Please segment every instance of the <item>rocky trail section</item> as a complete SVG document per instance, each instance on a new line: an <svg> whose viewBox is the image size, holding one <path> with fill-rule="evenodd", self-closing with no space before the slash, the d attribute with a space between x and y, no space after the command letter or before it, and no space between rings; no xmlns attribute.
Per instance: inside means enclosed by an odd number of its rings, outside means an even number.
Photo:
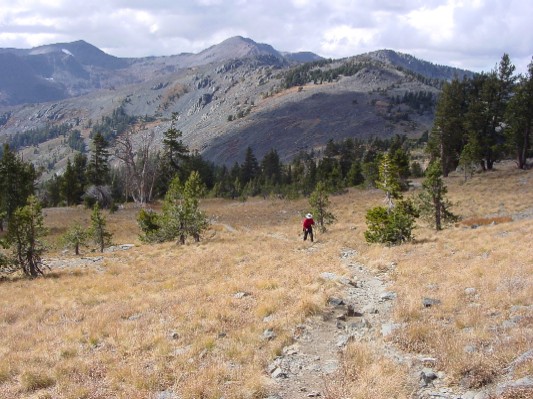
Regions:
<svg viewBox="0 0 533 399"><path fill-rule="evenodd" d="M389 274L396 266L392 263L387 272L376 274L358 261L356 251L347 248L341 252L340 257L349 277L340 276L329 272L322 273L320 277L325 280L332 280L342 285L339 298L329 298L325 313L308 318L303 324L297 325L293 333L294 343L284 348L283 353L270 364L267 371L273 381L272 393L267 399L295 399L316 397L329 398L328 384L340 370L342 352L348 343L353 340L371 343L379 353L391 359L398 364L409 369L409 384L413 390L410 398L417 399L492 399L498 397L509 388L520 388L533 385L533 380L509 382L477 391L464 389L459 386L449 386L446 375L433 369L437 359L427 356L403 352L386 339L394 330L403 327L391 321L391 312L397 294L388 290ZM421 306L430 307L434 305L431 298L423 298ZM532 356L530 351L522 356Z"/></svg>
<svg viewBox="0 0 533 399"><path fill-rule="evenodd" d="M372 274L365 266L354 260L357 252L347 249L341 252L341 260L352 277L343 277L326 271L319 276L325 280L332 280L342 285L342 297L329 299L327 312L310 318L303 324L296 326L294 333L294 344L284 348L282 355L269 365L268 371L275 382L275 394L271 395L270 399L291 399L327 396L327 382L340 367L340 355L344 347L352 340L368 340L380 335L390 333L394 327L387 322L395 294L387 291L386 279Z"/></svg>

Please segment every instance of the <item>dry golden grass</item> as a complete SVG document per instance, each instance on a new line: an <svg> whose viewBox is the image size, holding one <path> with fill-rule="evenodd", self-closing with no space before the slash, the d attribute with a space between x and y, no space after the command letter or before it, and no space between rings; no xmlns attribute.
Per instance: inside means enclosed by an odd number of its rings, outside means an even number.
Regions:
<svg viewBox="0 0 533 399"><path fill-rule="evenodd" d="M408 324L391 337L401 348L437 357L437 368L447 374L451 382L476 387L498 379L508 365L531 346L533 339L531 308L521 307L531 304L533 279L532 218L476 228L454 227L437 233L421 225L415 232L416 242L392 248L364 243L365 211L383 199L379 191L350 190L346 195L332 197L332 209L339 220L324 234L319 233L315 244L301 242L300 216L307 211L307 202L253 199L244 203L210 198L202 203L214 222L202 243L179 246L172 243L149 245L138 242L134 208L106 216L116 243L136 243L135 249L105 254L102 269L57 269L38 279L0 280L0 398L147 398L169 388L184 398L261 398L271 389L264 367L291 341L294 327L308 315L318 313L339 287L319 278L321 272L345 273L338 256L343 248L356 249L360 260L381 273L397 263L391 275L398 298L394 313L395 321ZM455 212L469 218L487 218L527 211L533 192L533 173L504 170L463 182L459 177L448 178L450 200L458 203ZM328 385L328 397L408 398L407 370L381 355L372 342L351 345L344 356L342 371ZM52 232L49 241L56 251L58 238L75 220L88 221L91 212L78 208L46 209L46 223ZM516 378L532 373L530 362L515 367ZM442 304L424 309L421 301L425 296L442 300ZM278 335L272 340L264 340L261 334L270 327ZM475 293L467 293L464 288L475 288Z"/></svg>

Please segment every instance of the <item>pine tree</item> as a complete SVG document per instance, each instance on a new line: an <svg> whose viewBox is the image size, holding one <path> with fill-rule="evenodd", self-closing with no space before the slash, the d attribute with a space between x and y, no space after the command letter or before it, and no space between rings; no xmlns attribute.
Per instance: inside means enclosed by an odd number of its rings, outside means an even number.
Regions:
<svg viewBox="0 0 533 399"><path fill-rule="evenodd" d="M68 160L66 168L61 181L60 190L61 198L65 201L67 206L77 205L80 201L81 194L83 190L81 186L81 183L74 167L69 158Z"/></svg>
<svg viewBox="0 0 533 399"><path fill-rule="evenodd" d="M398 167L390 155L388 153L383 155L378 168L378 179L376 183L378 188L382 189L386 194L386 199L389 212L394 206L394 200L401 198L401 188Z"/></svg>
<svg viewBox="0 0 533 399"><path fill-rule="evenodd" d="M510 152L514 154L518 168L523 169L527 168L527 163L528 153L531 148L531 138L533 122L533 58L531 62L528 66L528 70L525 76L521 76L515 90L514 96L510 100L506 112L506 127L505 132L507 144Z"/></svg>
<svg viewBox="0 0 533 399"><path fill-rule="evenodd" d="M103 252L106 245L110 245L111 241L112 235L106 228L106 220L100 209L99 204L95 202L93 209L91 217L91 226L89 230L89 234L92 238L95 244L99 245L100 252Z"/></svg>
<svg viewBox="0 0 533 399"><path fill-rule="evenodd" d="M327 210L330 204L329 197L326 188L325 184L322 182L318 182L315 189L311 194L309 199L309 203L320 230L322 232L326 232L326 226L334 222L335 221L335 217L332 213Z"/></svg>
<svg viewBox="0 0 533 399"><path fill-rule="evenodd" d="M423 217L433 222L436 230L441 230L444 223L450 223L459 219L454 214L450 212L450 204L446 197L447 189L442 178L442 172L440 163L436 160L430 164L426 170L425 179L422 183L423 190L419 196L420 212Z"/></svg>
<svg viewBox="0 0 533 399"><path fill-rule="evenodd" d="M16 209L11 216L8 226L6 241L11 248L12 246L14 253L14 262L27 276L34 277L43 274L41 255L45 252L45 246L40 240L46 233L41 206L35 196L30 195L25 206Z"/></svg>
<svg viewBox="0 0 533 399"><path fill-rule="evenodd" d="M29 196L34 193L35 183L37 174L32 164L23 161L5 144L3 147L3 152L0 161L0 215L4 215L0 222L0 231L3 230L4 219L8 220L16 209L25 205Z"/></svg>
<svg viewBox="0 0 533 399"><path fill-rule="evenodd" d="M86 246L89 235L88 231L82 227L80 223L76 223L70 228L67 231L62 237L61 241L65 247L72 248L74 249L75 255L79 255L80 246Z"/></svg>
<svg viewBox="0 0 533 399"><path fill-rule="evenodd" d="M163 141L164 153L163 159L167 170L167 181L170 181L178 173L179 173L182 167L182 162L186 160L189 154L189 150L187 146L183 144L181 138L183 133L175 127L178 119L178 114L173 112L171 124L168 130L164 132L164 137Z"/></svg>
<svg viewBox="0 0 533 399"><path fill-rule="evenodd" d="M457 79L443 85L441 94L437 104L435 113L434 126L431 132L428 143L428 150L433 158L440 158L442 163L443 176L447 176L450 172L456 168L466 130L464 123L465 115L467 111L466 88L466 82L462 82Z"/></svg>
<svg viewBox="0 0 533 399"><path fill-rule="evenodd" d="M109 153L107 148L108 144L102 134L98 133L93 137L93 150L87 169L87 178L89 183L95 186L102 186L109 183L109 165L108 163Z"/></svg>
<svg viewBox="0 0 533 399"><path fill-rule="evenodd" d="M163 211L161 217L156 221L160 226L160 232L154 235L160 241L170 241L177 238L180 244L185 244L187 236L192 236L197 243L200 239L201 233L207 228L208 224L206 216L199 208L199 199L205 192L205 187L201 181L198 172L192 172L185 184L181 183L178 176L173 179L167 192L163 205Z"/></svg>
<svg viewBox="0 0 533 399"><path fill-rule="evenodd" d="M412 239L412 231L414 227L415 219L418 215L412 203L408 200L404 200L401 193L397 165L394 164L389 154L384 154L379 165L379 177L377 184L386 194L387 207L378 206L367 211L366 218L367 230L364 234L367 242L376 243L384 243L390 245L399 244Z"/></svg>
<svg viewBox="0 0 533 399"><path fill-rule="evenodd" d="M252 180L259 176L260 168L257 160L250 146L246 150L245 159L241 167L241 171L240 178L241 183L245 185Z"/></svg>

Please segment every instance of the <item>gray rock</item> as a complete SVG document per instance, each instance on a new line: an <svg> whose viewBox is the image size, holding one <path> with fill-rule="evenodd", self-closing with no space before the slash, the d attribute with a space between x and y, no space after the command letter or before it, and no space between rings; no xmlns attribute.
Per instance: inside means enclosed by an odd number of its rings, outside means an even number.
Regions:
<svg viewBox="0 0 533 399"><path fill-rule="evenodd" d="M233 295L235 299L241 299L245 297L250 296L251 294L247 292L238 292Z"/></svg>
<svg viewBox="0 0 533 399"><path fill-rule="evenodd" d="M343 300L339 298L338 298L333 297L328 299L328 304L334 306L341 306L345 304Z"/></svg>
<svg viewBox="0 0 533 399"><path fill-rule="evenodd" d="M325 280L335 280L339 277L334 273L328 272L324 272L320 274L320 277Z"/></svg>
<svg viewBox="0 0 533 399"><path fill-rule="evenodd" d="M442 302L438 299L430 298L423 298L422 303L424 307L428 308L441 303Z"/></svg>
<svg viewBox="0 0 533 399"><path fill-rule="evenodd" d="M175 331L171 331L169 334L170 339L176 340L180 338L180 337L179 333Z"/></svg>
<svg viewBox="0 0 533 399"><path fill-rule="evenodd" d="M395 292L385 292L380 295L380 299L383 301L393 300L396 299L397 295Z"/></svg>
<svg viewBox="0 0 533 399"><path fill-rule="evenodd" d="M353 338L352 336L345 335L341 335L343 336L340 336L336 344L337 347L341 348L346 346Z"/></svg>
<svg viewBox="0 0 533 399"><path fill-rule="evenodd" d="M179 397L171 390L164 390L166 391L161 391L155 394L155 399L179 399Z"/></svg>
<svg viewBox="0 0 533 399"><path fill-rule="evenodd" d="M431 369L429 368L425 368L420 372L420 376L421 384L426 387L433 384L433 381L437 379L438 378L437 374Z"/></svg>
<svg viewBox="0 0 533 399"><path fill-rule="evenodd" d="M191 345L187 345L187 346L175 349L173 353L174 356L179 356L185 354L190 351L192 347Z"/></svg>
<svg viewBox="0 0 533 399"><path fill-rule="evenodd" d="M401 327L401 324L395 323L385 323L381 325L381 330L382 336L386 337L387 336L393 333L393 331Z"/></svg>
<svg viewBox="0 0 533 399"><path fill-rule="evenodd" d="M475 295L477 292L476 288L470 287L467 288L466 287L464 291L466 295Z"/></svg>
<svg viewBox="0 0 533 399"><path fill-rule="evenodd" d="M271 340L275 339L277 335L275 333L272 329L267 329L263 331L262 338L266 340Z"/></svg>
<svg viewBox="0 0 533 399"><path fill-rule="evenodd" d="M378 314L379 312L377 308L373 305L371 304L369 304L362 308L362 313L373 314Z"/></svg>
<svg viewBox="0 0 533 399"><path fill-rule="evenodd" d="M278 367L271 373L271 377L275 379L282 378L288 378L287 374L280 368Z"/></svg>
<svg viewBox="0 0 533 399"><path fill-rule="evenodd" d="M477 352L477 350L476 346L472 345L465 345L463 349L465 353L473 353Z"/></svg>

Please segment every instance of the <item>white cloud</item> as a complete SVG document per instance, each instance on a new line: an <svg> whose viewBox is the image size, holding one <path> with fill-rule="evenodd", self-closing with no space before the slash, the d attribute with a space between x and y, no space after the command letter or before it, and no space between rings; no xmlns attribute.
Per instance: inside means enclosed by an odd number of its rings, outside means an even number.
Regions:
<svg viewBox="0 0 533 399"><path fill-rule="evenodd" d="M479 70L492 68L499 60L503 52L509 52L511 59L527 66L532 54L533 31L530 27L533 13L533 3L529 0L394 0L271 0L267 2L259 0L109 0L102 2L81 0L0 0L0 47L28 47L55 42L65 42L83 39L117 56L169 55L184 52L198 52L231 36L240 35L270 44L282 51L313 51L326 57L339 58L388 47L435 62Z"/></svg>

